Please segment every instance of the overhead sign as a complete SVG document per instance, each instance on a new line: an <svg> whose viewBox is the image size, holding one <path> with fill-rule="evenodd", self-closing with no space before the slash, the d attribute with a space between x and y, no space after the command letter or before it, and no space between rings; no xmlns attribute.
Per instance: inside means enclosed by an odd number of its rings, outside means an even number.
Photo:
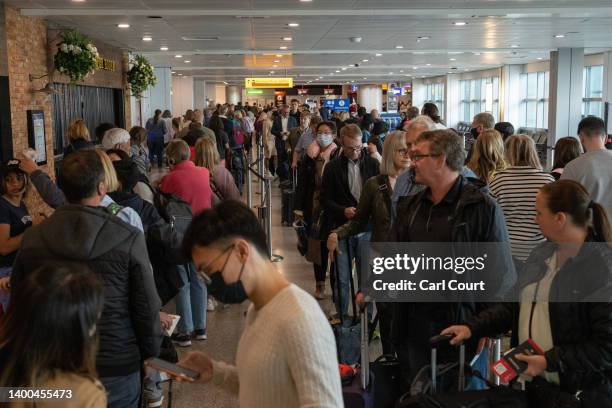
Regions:
<svg viewBox="0 0 612 408"><path fill-rule="evenodd" d="M349 99L348 98L345 98L341 99L327 99L323 101L323 106L327 106L330 110L335 111L349 111L350 103Z"/></svg>
<svg viewBox="0 0 612 408"><path fill-rule="evenodd" d="M395 96L401 96L402 94L402 88L393 88L392 90L392 94Z"/></svg>
<svg viewBox="0 0 612 408"><path fill-rule="evenodd" d="M246 92L248 94L263 94L263 90L261 89L247 89Z"/></svg>
<svg viewBox="0 0 612 408"><path fill-rule="evenodd" d="M324 88L324 95L333 95L335 91L334 90L333 88Z"/></svg>
<svg viewBox="0 0 612 408"><path fill-rule="evenodd" d="M285 78L280 78L272 77L264 78L245 78L245 87L248 88L293 88L293 78L289 77Z"/></svg>
<svg viewBox="0 0 612 408"><path fill-rule="evenodd" d="M307 95L308 93L308 89L302 88L300 88L296 91L298 91L298 95Z"/></svg>

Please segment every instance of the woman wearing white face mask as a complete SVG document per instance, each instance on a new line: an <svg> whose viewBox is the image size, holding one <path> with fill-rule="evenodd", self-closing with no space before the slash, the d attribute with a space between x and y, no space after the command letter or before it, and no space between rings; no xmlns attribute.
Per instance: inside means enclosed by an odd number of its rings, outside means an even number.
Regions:
<svg viewBox="0 0 612 408"><path fill-rule="evenodd" d="M210 294L226 303L239 303L249 299L252 303L247 314L246 325L238 346L235 366L216 361L199 352L188 353L178 364L201 374L196 382L205 383L210 382L238 393L240 406L259 407L342 407L342 395L333 333L323 313L311 296L295 285L288 282L268 257L265 233L251 209L237 201L229 200L196 216L185 236L184 246L197 268L201 277L208 285Z"/></svg>
<svg viewBox="0 0 612 408"><path fill-rule="evenodd" d="M309 230L309 247L306 257L313 265L316 283L315 295L316 299L323 299L327 261L327 251L324 239L324 215L321 210L320 195L323 171L326 165L334 156L338 148L334 141L336 134L336 128L334 122L320 122L315 129L316 139L307 149L305 157L298 167L298 181L295 202L296 215L303 218Z"/></svg>

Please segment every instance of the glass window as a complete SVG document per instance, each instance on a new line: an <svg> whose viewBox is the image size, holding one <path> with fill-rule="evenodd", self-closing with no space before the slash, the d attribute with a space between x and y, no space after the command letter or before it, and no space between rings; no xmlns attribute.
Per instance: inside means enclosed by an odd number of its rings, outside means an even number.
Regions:
<svg viewBox="0 0 612 408"><path fill-rule="evenodd" d="M537 128L547 128L548 124L548 101L549 71L541 71L539 72L525 73L520 75L520 95L521 103L520 108L521 114L519 126Z"/></svg>
<svg viewBox="0 0 612 408"><path fill-rule="evenodd" d="M603 117L603 109L604 107L602 99L603 93L603 65L598 65L594 66L588 66L583 69L583 82L584 86L583 91L582 116L584 117L590 115L601 117Z"/></svg>
<svg viewBox="0 0 612 408"><path fill-rule="evenodd" d="M444 83L435 83L431 84L426 84L426 98L425 102L435 103L440 113L440 117L443 119L445 118L444 93Z"/></svg>
<svg viewBox="0 0 612 408"><path fill-rule="evenodd" d="M492 114L497 122L499 114L499 77L484 78L469 80L464 80L460 81L460 116L462 121L470 123L475 115L482 112L488 112Z"/></svg>

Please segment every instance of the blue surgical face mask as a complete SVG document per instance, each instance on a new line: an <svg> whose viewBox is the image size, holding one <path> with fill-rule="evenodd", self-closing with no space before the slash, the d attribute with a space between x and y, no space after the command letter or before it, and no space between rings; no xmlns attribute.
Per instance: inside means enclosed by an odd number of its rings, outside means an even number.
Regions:
<svg viewBox="0 0 612 408"><path fill-rule="evenodd" d="M318 143L320 147L324 148L328 146L332 143L333 143L333 138L332 134L328 133L318 133L317 136L317 143Z"/></svg>

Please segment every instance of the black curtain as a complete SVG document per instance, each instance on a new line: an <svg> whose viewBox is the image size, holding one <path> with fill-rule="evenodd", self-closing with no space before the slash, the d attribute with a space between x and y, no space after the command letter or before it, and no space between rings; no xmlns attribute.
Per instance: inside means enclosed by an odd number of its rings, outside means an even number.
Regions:
<svg viewBox="0 0 612 408"><path fill-rule="evenodd" d="M101 143L95 139L95 128L101 123L111 123L121 127L124 125L123 114L123 103L119 103L123 96L123 90L108 88L54 83L54 87L59 92L53 95L54 111L54 155L60 155L67 144L66 132L69 125L74 119L85 119L93 143Z"/></svg>

